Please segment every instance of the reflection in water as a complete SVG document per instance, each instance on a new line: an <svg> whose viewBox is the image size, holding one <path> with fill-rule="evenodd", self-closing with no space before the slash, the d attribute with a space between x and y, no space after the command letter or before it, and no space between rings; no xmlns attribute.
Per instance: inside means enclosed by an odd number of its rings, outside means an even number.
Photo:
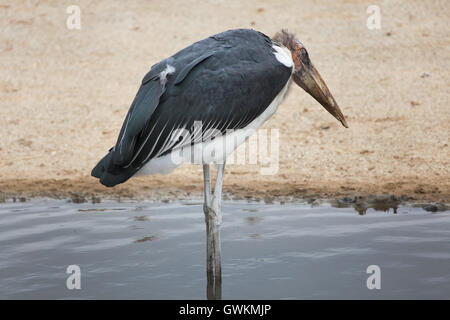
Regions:
<svg viewBox="0 0 450 320"><path fill-rule="evenodd" d="M220 230L220 226L215 225L213 219L207 219L210 217L205 213L206 231L206 236L207 240L206 247L206 265L207 283L206 296L208 300L222 300L222 274L221 255Z"/></svg>
<svg viewBox="0 0 450 320"><path fill-rule="evenodd" d="M136 221L149 221L148 217L146 216L135 216L134 219Z"/></svg>
<svg viewBox="0 0 450 320"><path fill-rule="evenodd" d="M376 211L390 212L391 208L393 213L393 214L397 214L397 210L403 199L392 196L387 196L385 197L344 197L340 199L331 200L330 202L333 207L338 208L346 208L353 207L357 211L359 215L365 215L368 209L373 209Z"/></svg>
<svg viewBox="0 0 450 320"><path fill-rule="evenodd" d="M450 298L450 211L442 204L426 204L419 207L400 205L397 198L384 202L375 198L349 198L335 200L332 205L315 201L311 204L299 203L273 204L237 202L224 202L223 207L222 240L223 258L214 259L207 251L205 264L205 244L209 242L205 234L205 218L202 212L202 203L155 203L148 201L133 202L69 203L63 201L38 199L28 202L6 203L0 204L0 299L79 299L205 299L205 285L207 299L316 299L347 299ZM79 265L82 273L82 291L66 290L66 267L73 264ZM378 264L382 271L382 290L377 292L366 289L367 265ZM396 209L397 214L383 214L384 210ZM355 215L355 209L364 216Z"/></svg>
<svg viewBox="0 0 450 320"><path fill-rule="evenodd" d="M221 300L222 298L222 278L220 273L220 275L216 275L213 269L207 268L207 288L206 292L207 292L206 296L208 300ZM221 269L221 259L219 256L218 263ZM208 262L207 260L208 265L214 261L209 260Z"/></svg>
<svg viewBox="0 0 450 320"><path fill-rule="evenodd" d="M157 237L155 236L148 236L141 238L135 241L135 243L145 242L149 241L153 241L157 239Z"/></svg>
<svg viewBox="0 0 450 320"><path fill-rule="evenodd" d="M361 215L365 215L368 209L373 209L376 211L390 212L392 208L393 214L397 214L398 209L401 204L411 199L405 196L401 196L400 198L393 196L370 196L368 197L344 197L340 199L331 200L330 202L333 207L338 208L348 208L352 207ZM426 211L431 212L444 212L450 210L449 206L445 204L441 203L421 203L423 204L417 203L412 207L422 208Z"/></svg>
<svg viewBox="0 0 450 320"><path fill-rule="evenodd" d="M207 211L204 206L206 230L206 256L207 288L206 292L208 300L221 300L222 296L222 276L221 253L221 242L220 233L221 225L215 220L216 216L211 212Z"/></svg>
<svg viewBox="0 0 450 320"><path fill-rule="evenodd" d="M263 220L261 219L263 218L256 216L249 216L245 218L245 221L249 224L255 224Z"/></svg>

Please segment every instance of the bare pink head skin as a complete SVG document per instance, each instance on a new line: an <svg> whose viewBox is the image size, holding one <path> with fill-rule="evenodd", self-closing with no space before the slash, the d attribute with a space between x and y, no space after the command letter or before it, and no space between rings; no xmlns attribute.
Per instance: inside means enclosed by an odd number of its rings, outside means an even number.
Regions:
<svg viewBox="0 0 450 320"><path fill-rule="evenodd" d="M293 79L295 83L301 87L317 101L332 115L341 122L344 127L348 128L348 125L343 114L324 81L310 60L307 50L300 41L296 40L294 35L285 30L280 31L273 38L274 41L288 48L291 52L294 65Z"/></svg>

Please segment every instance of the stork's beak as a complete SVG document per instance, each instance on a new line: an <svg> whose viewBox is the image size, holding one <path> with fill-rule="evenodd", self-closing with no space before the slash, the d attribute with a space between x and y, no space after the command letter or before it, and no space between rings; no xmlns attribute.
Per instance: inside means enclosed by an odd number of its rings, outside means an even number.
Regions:
<svg viewBox="0 0 450 320"><path fill-rule="evenodd" d="M294 72L293 77L294 81L307 92L316 100L331 114L338 120L341 122L344 127L348 128L346 121L343 114L331 93L320 75L311 62L307 63L301 63L300 67Z"/></svg>

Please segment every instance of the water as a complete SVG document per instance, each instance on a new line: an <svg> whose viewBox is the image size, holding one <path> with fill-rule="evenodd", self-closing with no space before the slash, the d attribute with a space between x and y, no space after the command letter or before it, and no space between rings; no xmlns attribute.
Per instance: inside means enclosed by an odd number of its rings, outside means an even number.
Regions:
<svg viewBox="0 0 450 320"><path fill-rule="evenodd" d="M328 205L312 206L305 203L271 204L224 201L223 210L222 241L222 270L223 274L222 295L224 299L359 299L431 298L450 299L450 211L431 213L412 206L400 206L396 210L380 211L368 209L365 215L361 215L352 208L335 208ZM4 203L0 205L0 299L77 299L81 298L98 299L206 299L205 245L205 228L201 202L175 203L132 202L72 203L62 200L37 199L24 203ZM66 286L66 270L69 265L78 265L81 270L81 290L68 290ZM381 272L381 289L368 290L366 281L369 276L366 272L368 265L379 265Z"/></svg>

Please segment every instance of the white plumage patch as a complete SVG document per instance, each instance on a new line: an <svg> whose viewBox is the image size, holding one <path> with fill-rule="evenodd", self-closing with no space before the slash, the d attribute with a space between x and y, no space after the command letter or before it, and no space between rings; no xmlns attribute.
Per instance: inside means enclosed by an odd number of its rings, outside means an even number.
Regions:
<svg viewBox="0 0 450 320"><path fill-rule="evenodd" d="M274 54L277 60L281 63L288 67L292 67L293 66L293 62L291 53L287 48L278 46L274 44L273 47L275 50Z"/></svg>
<svg viewBox="0 0 450 320"><path fill-rule="evenodd" d="M162 84L165 84L167 80L167 75L175 73L175 68L172 66L167 64L166 68L160 73L160 80Z"/></svg>

